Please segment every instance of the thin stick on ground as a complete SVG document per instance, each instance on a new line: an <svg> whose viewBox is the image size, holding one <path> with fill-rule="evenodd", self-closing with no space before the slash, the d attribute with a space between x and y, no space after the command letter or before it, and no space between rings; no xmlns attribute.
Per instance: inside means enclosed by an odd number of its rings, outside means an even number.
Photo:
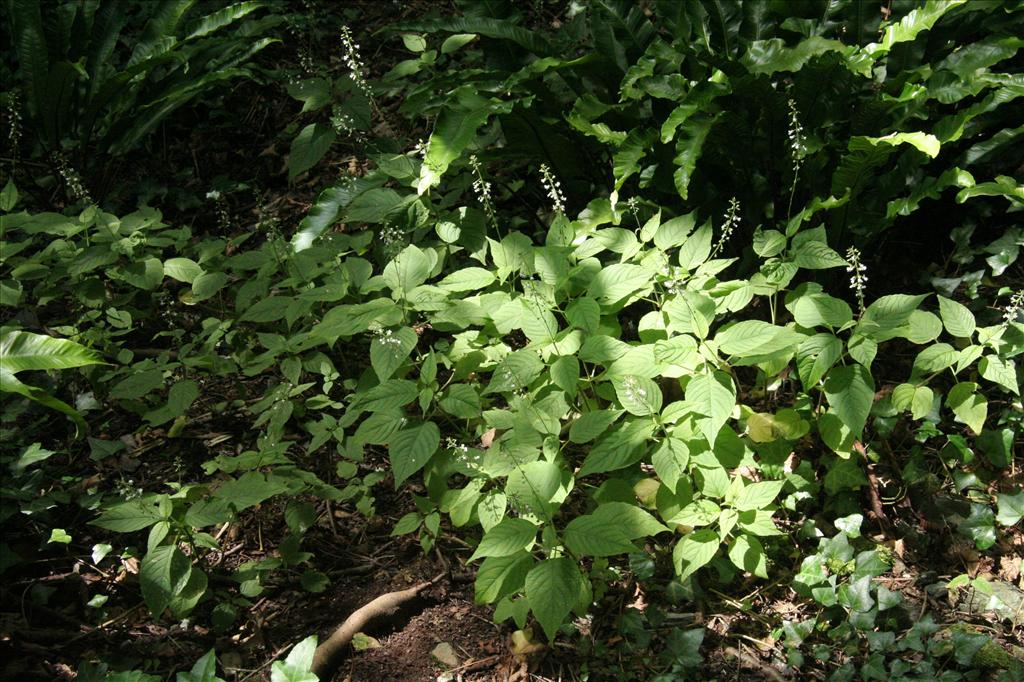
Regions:
<svg viewBox="0 0 1024 682"><path fill-rule="evenodd" d="M346 648L355 634L363 630L367 624L378 618L390 615L407 602L413 599L426 589L439 581L446 574L442 573L431 580L404 590L391 592L379 596L355 611L325 640L317 647L310 670L322 680L329 679Z"/></svg>

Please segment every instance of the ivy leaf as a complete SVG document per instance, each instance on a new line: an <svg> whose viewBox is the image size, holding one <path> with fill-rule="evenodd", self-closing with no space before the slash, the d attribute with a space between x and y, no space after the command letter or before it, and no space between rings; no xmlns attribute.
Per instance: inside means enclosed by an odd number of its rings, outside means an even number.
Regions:
<svg viewBox="0 0 1024 682"><path fill-rule="evenodd" d="M719 549L720 540L717 532L711 529L701 529L692 532L683 537L676 545L673 551L673 563L679 580L683 581L699 569L711 561Z"/></svg>
<svg viewBox="0 0 1024 682"><path fill-rule="evenodd" d="M537 527L525 519L517 518L506 518L486 532L477 548L469 559L470 562L480 558L495 556L500 557L513 555L525 550L529 550L536 537Z"/></svg>
<svg viewBox="0 0 1024 682"><path fill-rule="evenodd" d="M729 546L728 555L733 564L743 570L762 578L768 578L766 557L763 547L756 536L745 534L741 534L736 537Z"/></svg>
<svg viewBox="0 0 1024 682"><path fill-rule="evenodd" d="M860 364L836 367L829 372L824 387L824 391L829 403L833 410L856 437L860 438L873 403L875 390L873 378L869 370Z"/></svg>
<svg viewBox="0 0 1024 682"><path fill-rule="evenodd" d="M440 432L438 426L433 422L428 421L415 427L402 430L393 436L389 446L389 457L394 475L396 490L402 482L422 468L437 450L440 443Z"/></svg>
<svg viewBox="0 0 1024 682"><path fill-rule="evenodd" d="M553 640L559 627L579 600L581 594L584 589L584 579L575 562L566 557L543 560L531 569L525 580L525 595L534 614L549 640Z"/></svg>
<svg viewBox="0 0 1024 682"><path fill-rule="evenodd" d="M994 524L995 515L989 505L973 503L969 517L959 524L960 533L974 540L977 549L983 551L993 546L996 541L996 534Z"/></svg>
<svg viewBox="0 0 1024 682"><path fill-rule="evenodd" d="M1019 491L1013 494L1005 493L998 493L997 498L998 512L997 519L999 523L1005 526L1012 526L1018 523L1024 516L1024 491Z"/></svg>

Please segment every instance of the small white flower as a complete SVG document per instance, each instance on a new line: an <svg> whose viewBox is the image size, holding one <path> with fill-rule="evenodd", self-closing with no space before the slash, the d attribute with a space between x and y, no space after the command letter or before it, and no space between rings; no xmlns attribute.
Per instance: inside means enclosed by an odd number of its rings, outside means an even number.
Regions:
<svg viewBox="0 0 1024 682"><path fill-rule="evenodd" d="M1004 310L1003 321L1002 326L1005 327L1011 323L1016 322L1018 318L1024 310L1024 290L1020 290L1013 295Z"/></svg>
<svg viewBox="0 0 1024 682"><path fill-rule="evenodd" d="M865 307L865 302L864 294L866 287L866 283L868 279L865 274L867 269L865 264L861 260L861 253L854 247L850 247L846 255L848 263L846 270L851 274L850 285L856 295L860 313L863 314Z"/></svg>
<svg viewBox="0 0 1024 682"><path fill-rule="evenodd" d="M491 193L491 183L485 180L477 156L474 154L469 157L469 163L475 175L475 179L472 185L475 194L483 207L488 220L492 227L496 226L497 221L495 209Z"/></svg>
<svg viewBox="0 0 1024 682"><path fill-rule="evenodd" d="M799 112L795 100L791 98L788 100L789 114L789 121L787 133L793 165L794 174L798 173L807 152L804 130L799 119Z"/></svg>
<svg viewBox="0 0 1024 682"><path fill-rule="evenodd" d="M552 202L552 207L555 212L560 214L564 214L565 206L565 197L561 189L561 183L557 179L547 164L541 164L540 169L542 177L541 181L544 188Z"/></svg>
<svg viewBox="0 0 1024 682"><path fill-rule="evenodd" d="M725 216L721 234L711 254L712 257L718 254L730 237L740 221L740 205L736 197L732 197Z"/></svg>

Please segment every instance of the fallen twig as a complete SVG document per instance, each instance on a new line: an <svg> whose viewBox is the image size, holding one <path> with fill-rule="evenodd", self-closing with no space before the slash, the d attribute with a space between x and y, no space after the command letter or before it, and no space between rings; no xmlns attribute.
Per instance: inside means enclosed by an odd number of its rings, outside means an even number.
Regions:
<svg viewBox="0 0 1024 682"><path fill-rule="evenodd" d="M314 655L311 671L321 679L329 679L341 655L356 633L362 631L369 622L377 618L392 614L405 603L416 597L423 591L437 582L446 574L442 573L431 580L404 590L391 592L381 595L355 611L325 640L317 648Z"/></svg>
<svg viewBox="0 0 1024 682"><path fill-rule="evenodd" d="M724 649L725 653L735 658L740 665L745 665L759 670L768 678L776 682L787 682L788 678L774 668L760 660L759 658L735 647L729 646Z"/></svg>

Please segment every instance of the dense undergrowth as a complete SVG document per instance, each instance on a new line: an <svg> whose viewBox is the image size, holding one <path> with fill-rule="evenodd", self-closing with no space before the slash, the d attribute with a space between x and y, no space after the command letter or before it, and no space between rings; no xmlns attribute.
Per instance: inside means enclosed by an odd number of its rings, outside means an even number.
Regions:
<svg viewBox="0 0 1024 682"><path fill-rule="evenodd" d="M1020 358L1024 345L1021 113L1024 6L1018 1L774 2L747 0L555 3L465 2L368 23L362 6L331 9L268 3L47 3L11 0L3 8L13 47L4 53L9 148L0 203L0 378L4 395L3 572L29 582L23 598L48 603L39 562L62 555L138 591L153 621L190 620L222 633L284 576L316 594L332 587L303 541L334 504L373 517L384 486L406 490L414 504L393 528L430 552L453 536L473 550L449 561L475 570L475 597L527 642L570 641L579 679L698 678L714 631L672 624L711 599L730 604L767 675L837 679L1020 679L1021 429ZM202 136L247 139L224 109L223 88L238 82L289 97L290 119L267 150L244 145L238 175L207 182L159 136L187 136L203 110ZM221 569L224 530L274 509L288 530L262 558ZM78 679L163 679L143 671L121 672L113 651L79 663ZM309 680L310 641L273 666L273 680ZM271 183L244 166L289 147ZM105 582L87 597L92 624L107 622ZM316 190L299 216L272 197ZM177 679L214 680L212 654ZM126 169L172 160L183 165L134 179ZM938 604L973 615L952 627ZM624 655L634 662L611 675L605 661ZM594 635L614 620L616 648ZM631 601L615 613L604 607L615 593ZM143 458L150 473L143 482L131 474Z"/></svg>

